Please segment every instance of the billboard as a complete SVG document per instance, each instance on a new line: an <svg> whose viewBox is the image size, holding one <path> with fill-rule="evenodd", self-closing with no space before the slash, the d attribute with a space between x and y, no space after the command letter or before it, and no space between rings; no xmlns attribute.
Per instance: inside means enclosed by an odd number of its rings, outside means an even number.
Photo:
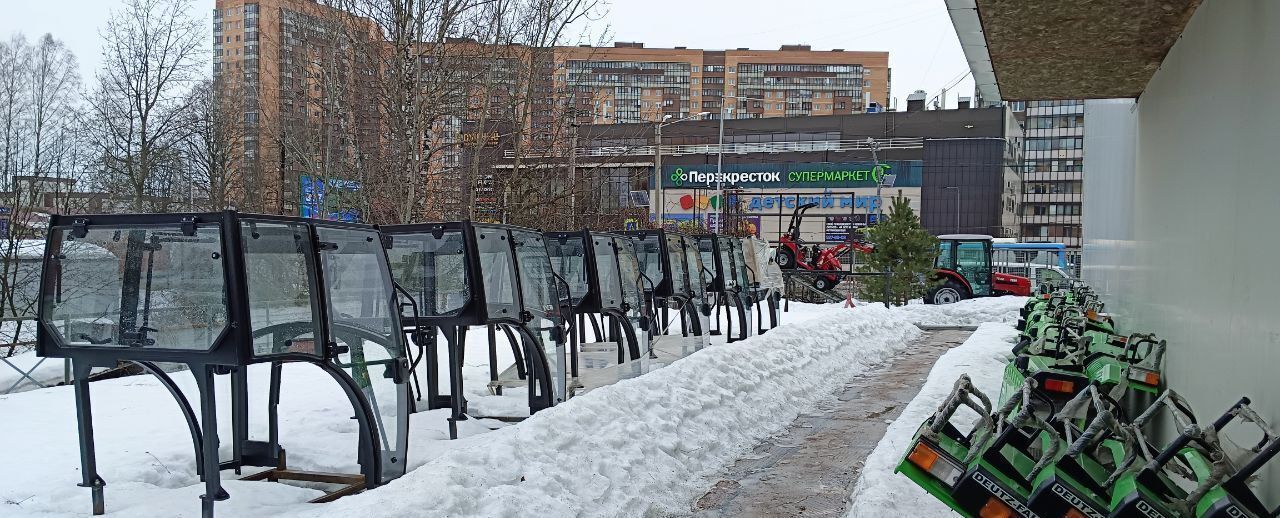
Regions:
<svg viewBox="0 0 1280 518"><path fill-rule="evenodd" d="M357 181L330 178L326 181L308 176L301 176L301 194L300 213L301 217L350 222L361 222L363 216L359 209L351 206L354 200L352 195L360 190L360 185Z"/></svg>

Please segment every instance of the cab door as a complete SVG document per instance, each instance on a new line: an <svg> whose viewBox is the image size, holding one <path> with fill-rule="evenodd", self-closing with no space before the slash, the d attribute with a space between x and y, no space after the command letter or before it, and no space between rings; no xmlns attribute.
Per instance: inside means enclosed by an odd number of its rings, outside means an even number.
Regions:
<svg viewBox="0 0 1280 518"><path fill-rule="evenodd" d="M955 258L955 270L963 276L970 284L973 296L977 297L990 296L992 292L991 278L992 276L990 243L983 241L962 241L956 243L954 248Z"/></svg>

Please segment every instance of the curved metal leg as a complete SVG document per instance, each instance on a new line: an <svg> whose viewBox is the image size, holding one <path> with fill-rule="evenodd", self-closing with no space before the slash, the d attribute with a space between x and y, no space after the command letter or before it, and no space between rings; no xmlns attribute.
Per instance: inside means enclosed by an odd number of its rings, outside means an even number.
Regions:
<svg viewBox="0 0 1280 518"><path fill-rule="evenodd" d="M594 314L587 314L587 318L590 324L590 326L594 334L594 340L599 341L602 336L603 336L600 325L597 321Z"/></svg>
<svg viewBox="0 0 1280 518"><path fill-rule="evenodd" d="M512 349L515 364L517 368L517 375L519 379L527 379L528 375L525 359L520 342L515 334L509 326L502 325L502 328Z"/></svg>
<svg viewBox="0 0 1280 518"><path fill-rule="evenodd" d="M361 471L365 478L366 488L372 489L382 483L381 470L381 456L378 452L375 445L375 426L372 409L362 390L353 378L330 362L316 362L315 364L338 382L346 394L353 407L353 412L360 428L358 444L358 458L361 465ZM406 425L404 430L397 430L403 438L407 432L407 420L402 420Z"/></svg>
<svg viewBox="0 0 1280 518"><path fill-rule="evenodd" d="M194 448L197 474L203 482L204 477L203 446L203 440L199 422L190 403L171 377L152 362L138 361L132 361L138 366L158 379L176 401L187 423Z"/></svg>
<svg viewBox="0 0 1280 518"><path fill-rule="evenodd" d="M498 384L499 376L497 361L497 347L496 324L490 324L486 326L487 330L490 380L491 386L495 395L502 395L502 386Z"/></svg>

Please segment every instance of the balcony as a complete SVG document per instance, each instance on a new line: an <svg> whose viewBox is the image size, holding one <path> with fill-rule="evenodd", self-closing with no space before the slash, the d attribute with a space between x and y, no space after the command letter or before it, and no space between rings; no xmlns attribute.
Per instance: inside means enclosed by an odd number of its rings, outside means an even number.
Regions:
<svg viewBox="0 0 1280 518"><path fill-rule="evenodd" d="M1024 215L1019 216L1021 224L1042 225L1081 225L1081 215L1060 215L1056 214L1046 215Z"/></svg>
<svg viewBox="0 0 1280 518"><path fill-rule="evenodd" d="M1080 114L1084 114L1084 102L1073 105L1067 106L1039 107L1028 107L1026 110L1026 116L1040 116L1055 115Z"/></svg>
<svg viewBox="0 0 1280 518"><path fill-rule="evenodd" d="M1025 193L1022 198L1023 203L1082 203L1082 194L1078 193Z"/></svg>
<svg viewBox="0 0 1280 518"><path fill-rule="evenodd" d="M692 154L719 154L773 153L871 150L865 139L855 140L833 140L739 143L684 145L663 145L661 151L664 157ZM590 147L577 149L576 156L583 157L654 156L654 145L618 146ZM879 149L919 149L923 147L923 138L892 138L888 139L878 139ZM564 155L555 152L539 153L525 152L523 158L552 158ZM513 150L504 151L504 158L516 158Z"/></svg>
<svg viewBox="0 0 1280 518"><path fill-rule="evenodd" d="M1083 172L1077 171L1073 172L1030 172L1024 173L1022 178L1024 182L1041 182L1064 181L1083 181Z"/></svg>
<svg viewBox="0 0 1280 518"><path fill-rule="evenodd" d="M1082 238L1078 237L1060 236L1023 236L1020 242L1029 243L1061 243L1070 248L1079 248L1082 244Z"/></svg>
<svg viewBox="0 0 1280 518"><path fill-rule="evenodd" d="M1024 159L1052 159L1057 158L1061 159L1066 158L1083 158L1084 154L1082 149L1058 149L1054 150L1026 150Z"/></svg>
<svg viewBox="0 0 1280 518"><path fill-rule="evenodd" d="M1030 129L1026 130L1025 138L1058 137L1064 137L1083 136L1084 132L1083 126L1078 127L1064 128Z"/></svg>

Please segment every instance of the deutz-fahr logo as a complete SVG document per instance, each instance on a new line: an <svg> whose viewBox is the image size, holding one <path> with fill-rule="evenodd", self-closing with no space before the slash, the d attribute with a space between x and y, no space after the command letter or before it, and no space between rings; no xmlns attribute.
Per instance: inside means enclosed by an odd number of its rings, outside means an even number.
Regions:
<svg viewBox="0 0 1280 518"><path fill-rule="evenodd" d="M1165 516L1147 502L1140 499L1135 506L1143 515L1152 518L1166 518Z"/></svg>
<svg viewBox="0 0 1280 518"><path fill-rule="evenodd" d="M994 481L985 476L982 472L975 472L973 476L978 483L1006 504L1021 516L1029 518L1038 518L1026 505L1021 503Z"/></svg>
<svg viewBox="0 0 1280 518"><path fill-rule="evenodd" d="M1095 510L1080 498L1059 484L1053 484L1052 489L1053 493L1063 498L1069 504L1087 516L1097 518L1105 518L1105 516Z"/></svg>

